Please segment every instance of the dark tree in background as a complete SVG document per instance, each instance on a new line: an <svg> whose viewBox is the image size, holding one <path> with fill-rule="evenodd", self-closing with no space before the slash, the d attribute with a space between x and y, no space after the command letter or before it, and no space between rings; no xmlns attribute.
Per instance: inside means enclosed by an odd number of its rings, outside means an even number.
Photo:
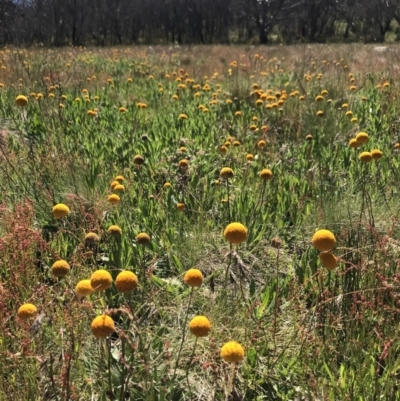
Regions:
<svg viewBox="0 0 400 401"><path fill-rule="evenodd" d="M21 45L42 44L47 46L82 45L155 44L168 44L257 43L264 44L274 41L289 43L303 42L352 41L383 42L390 32L393 38L400 37L400 0L135 0L0 0L0 45L14 44Z"/></svg>

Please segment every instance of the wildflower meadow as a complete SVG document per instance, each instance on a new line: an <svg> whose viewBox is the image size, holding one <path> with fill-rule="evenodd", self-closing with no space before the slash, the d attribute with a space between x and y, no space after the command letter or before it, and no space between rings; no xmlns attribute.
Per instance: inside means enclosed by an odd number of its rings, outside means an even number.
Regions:
<svg viewBox="0 0 400 401"><path fill-rule="evenodd" d="M400 184L400 49L393 44L378 52L373 45L348 45L139 47L43 49L4 48L0 50L0 382L0 400L225 401L400 400Z"/></svg>

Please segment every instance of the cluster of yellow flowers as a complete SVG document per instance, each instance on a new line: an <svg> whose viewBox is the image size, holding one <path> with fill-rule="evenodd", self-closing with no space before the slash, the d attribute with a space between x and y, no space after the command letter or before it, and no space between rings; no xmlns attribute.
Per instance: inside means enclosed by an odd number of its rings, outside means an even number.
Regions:
<svg viewBox="0 0 400 401"><path fill-rule="evenodd" d="M321 229L314 234L312 238L312 243L315 248L320 251L319 258L322 265L329 270L332 270L336 268L338 260L331 252L333 248L334 248L336 244L336 240L334 234L330 231L325 229Z"/></svg>

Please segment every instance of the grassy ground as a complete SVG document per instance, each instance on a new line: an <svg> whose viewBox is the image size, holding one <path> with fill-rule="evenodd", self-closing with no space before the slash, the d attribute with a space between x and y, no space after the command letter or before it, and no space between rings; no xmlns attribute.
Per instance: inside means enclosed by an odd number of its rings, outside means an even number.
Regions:
<svg viewBox="0 0 400 401"><path fill-rule="evenodd" d="M235 47L64 49L3 49L0 53L0 269L0 399L41 400L400 400L399 280L400 241L399 222L399 80L400 50L394 44L385 48L355 44L249 48ZM83 297L76 285L99 269L111 273L112 287ZM329 229L337 239L334 249L322 255L312 244L311 238L318 229ZM244 347L244 359L238 363L227 363L221 356L221 347L232 339ZM247 228L246 240L239 245L230 244L223 235L227 224L238 221ZM135 272L139 282L131 293L119 293L117 276L122 271ZM205 337L196 337L187 326L196 315L206 316L212 327ZM105 339L92 335L92 320L103 315L113 318ZM204 277L201 287L190 287L183 279L189 268L199 269ZM64 277L56 277L55 261L65 260L71 268ZM51 210L57 204L65 204L70 212L58 220ZM32 315L25 319L19 308L30 302ZM151 243L141 246L138 233L148 233ZM259 173L268 168L273 179L263 180ZM231 167L234 177L224 178L223 167ZM112 235L109 228L117 224L122 235ZM121 174L121 190L110 185ZM119 203L112 205L110 194L119 194Z"/></svg>

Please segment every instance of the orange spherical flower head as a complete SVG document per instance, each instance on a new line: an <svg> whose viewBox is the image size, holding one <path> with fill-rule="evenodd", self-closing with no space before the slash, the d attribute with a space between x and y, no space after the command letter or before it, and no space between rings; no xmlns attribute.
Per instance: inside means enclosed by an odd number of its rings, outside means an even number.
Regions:
<svg viewBox="0 0 400 401"><path fill-rule="evenodd" d="M226 362L231 363L236 363L241 362L244 358L244 349L240 344L235 341L231 341L226 343L222 346L220 353L221 358L225 360Z"/></svg>
<svg viewBox="0 0 400 401"><path fill-rule="evenodd" d="M221 169L220 174L221 178L227 179L232 178L234 177L234 173L232 169L228 167L225 167Z"/></svg>
<svg viewBox="0 0 400 401"><path fill-rule="evenodd" d="M132 291L137 288L138 284L138 279L136 275L132 272L130 271L122 271L117 275L116 280L115 282L117 291L121 293L128 293Z"/></svg>
<svg viewBox="0 0 400 401"><path fill-rule="evenodd" d="M383 152L382 151L378 149L375 149L371 151L372 158L375 160L378 160L382 158L383 154Z"/></svg>
<svg viewBox="0 0 400 401"><path fill-rule="evenodd" d="M28 102L28 98L26 96L20 95L15 99L16 106L23 107L27 106Z"/></svg>
<svg viewBox="0 0 400 401"><path fill-rule="evenodd" d="M55 219L59 219L67 216L70 212L70 210L68 206L64 204L60 203L55 205L52 210L53 216Z"/></svg>
<svg viewBox="0 0 400 401"><path fill-rule="evenodd" d="M179 203L177 204L177 208L179 211L183 211L185 208L185 204L183 203Z"/></svg>
<svg viewBox="0 0 400 401"><path fill-rule="evenodd" d="M363 144L367 143L369 141L369 137L367 133L363 132L361 132L356 135L356 139L358 143Z"/></svg>
<svg viewBox="0 0 400 401"><path fill-rule="evenodd" d="M120 182L116 180L112 181L111 185L111 189L114 190L114 188L118 185L120 185Z"/></svg>
<svg viewBox="0 0 400 401"><path fill-rule="evenodd" d="M308 141L311 141L313 138L314 137L310 134L309 133L306 137L307 142Z"/></svg>
<svg viewBox="0 0 400 401"><path fill-rule="evenodd" d="M359 156L360 161L365 162L363 163L368 163L372 161L373 159L373 157L371 153L369 152L362 152Z"/></svg>
<svg viewBox="0 0 400 401"><path fill-rule="evenodd" d="M336 257L330 252L323 252L319 254L319 258L322 266L328 269L329 270L334 270L336 267L338 262Z"/></svg>
<svg viewBox="0 0 400 401"><path fill-rule="evenodd" d="M151 240L149 235L146 233L142 232L137 235L135 241L136 239L136 243L142 245L146 245L150 244Z"/></svg>
<svg viewBox="0 0 400 401"><path fill-rule="evenodd" d="M188 116L187 115L182 113L182 115L181 113L178 117L179 120L187 120L188 118Z"/></svg>
<svg viewBox="0 0 400 401"><path fill-rule="evenodd" d="M184 282L191 287L199 287L202 285L203 279L203 275L201 271L197 269L193 268L187 271L184 276Z"/></svg>
<svg viewBox="0 0 400 401"><path fill-rule="evenodd" d="M323 252L329 251L333 249L336 243L336 240L334 235L331 231L324 229L320 229L322 230L318 230L313 236L312 239L312 243L315 248L320 251Z"/></svg>
<svg viewBox="0 0 400 401"><path fill-rule="evenodd" d="M116 181L120 183L124 182L125 180L125 178L121 175L119 175L115 177L115 181Z"/></svg>
<svg viewBox="0 0 400 401"><path fill-rule="evenodd" d="M128 110L124 107L120 107L119 110L120 113L126 113L127 111Z"/></svg>
<svg viewBox="0 0 400 401"><path fill-rule="evenodd" d="M111 225L108 229L107 231L110 235L114 237L118 237L121 236L122 232L122 230L119 226L115 225Z"/></svg>
<svg viewBox="0 0 400 401"><path fill-rule="evenodd" d="M254 156L252 154L248 154L246 155L246 159L249 163L250 162L254 161Z"/></svg>
<svg viewBox="0 0 400 401"><path fill-rule="evenodd" d="M64 260L57 260L52 266L52 272L55 277L63 277L67 275L69 273L70 269L70 265Z"/></svg>
<svg viewBox="0 0 400 401"><path fill-rule="evenodd" d="M163 186L163 188L167 189L171 187L171 183L169 182L165 182Z"/></svg>
<svg viewBox="0 0 400 401"><path fill-rule="evenodd" d="M110 194L112 195L109 195L108 199L109 203L111 203L113 205L118 205L120 201L120 197L119 196L115 194Z"/></svg>
<svg viewBox="0 0 400 401"><path fill-rule="evenodd" d="M140 165L144 164L145 161L143 156L139 155L135 155L133 159L133 163L136 165L140 166Z"/></svg>
<svg viewBox="0 0 400 401"><path fill-rule="evenodd" d="M183 159L179 161L179 167L182 169L186 169L187 167L188 169L189 163L187 159Z"/></svg>
<svg viewBox="0 0 400 401"><path fill-rule="evenodd" d="M264 140L260 140L259 142L258 140L257 147L260 149L264 149L266 146L266 141Z"/></svg>
<svg viewBox="0 0 400 401"><path fill-rule="evenodd" d="M36 306L30 303L27 303L20 306L17 313L18 318L22 320L27 320L33 318L37 315L37 310Z"/></svg>
<svg viewBox="0 0 400 401"><path fill-rule="evenodd" d="M85 240L84 238L85 244L89 245L93 245L97 244L100 240L100 238L97 234L93 232L89 232L89 233L85 235Z"/></svg>
<svg viewBox="0 0 400 401"><path fill-rule="evenodd" d="M226 154L228 150L228 149L225 145L221 145L219 148L219 153L222 154Z"/></svg>
<svg viewBox="0 0 400 401"><path fill-rule="evenodd" d="M349 147L352 148L357 148L361 146L361 143L358 142L356 138L352 138L349 142Z"/></svg>
<svg viewBox="0 0 400 401"><path fill-rule="evenodd" d="M248 231L246 227L242 224L237 222L232 222L234 223L230 223L225 229L224 232L224 236L227 241L232 244L239 244L243 242L247 239Z"/></svg>
<svg viewBox="0 0 400 401"><path fill-rule="evenodd" d="M78 282L75 288L76 295L80 296L81 297L85 297L93 293L95 291L94 290L91 284L91 280L89 279L85 279Z"/></svg>
<svg viewBox="0 0 400 401"><path fill-rule="evenodd" d="M104 270L97 270L91 275L90 282L92 287L94 291L104 291L110 288L112 284L112 279L111 275L108 271Z"/></svg>
<svg viewBox="0 0 400 401"><path fill-rule="evenodd" d="M264 169L260 172L259 176L264 180L271 180L273 178L273 174L271 170L269 169Z"/></svg>
<svg viewBox="0 0 400 401"><path fill-rule="evenodd" d="M197 337L203 337L207 336L211 328L211 324L209 320L204 316L196 316L190 321L189 326L190 332Z"/></svg>
<svg viewBox="0 0 400 401"><path fill-rule="evenodd" d="M118 184L112 189L116 192L124 192L125 190L125 189L124 185L120 184Z"/></svg>
<svg viewBox="0 0 400 401"><path fill-rule="evenodd" d="M113 320L110 316L106 315L102 315L98 316L92 321L91 326L91 330L93 335L98 338L105 338L111 334L115 331L115 325Z"/></svg>

